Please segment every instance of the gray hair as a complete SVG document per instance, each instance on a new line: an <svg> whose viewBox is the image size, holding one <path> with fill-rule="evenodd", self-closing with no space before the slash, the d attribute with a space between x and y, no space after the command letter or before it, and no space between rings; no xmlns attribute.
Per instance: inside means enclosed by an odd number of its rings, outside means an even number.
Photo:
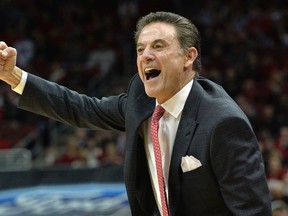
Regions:
<svg viewBox="0 0 288 216"><path fill-rule="evenodd" d="M198 50L198 55L193 65L193 70L196 71L197 76L201 70L201 49L200 45L201 43L201 39L200 34L196 26L188 19L184 17L174 13L168 12L158 11L160 12L153 12L139 19L136 26L136 31L134 35L135 41L137 43L140 34L143 28L149 24L157 22L161 22L169 24L175 26L179 43L184 52L188 50L190 47L194 47Z"/></svg>

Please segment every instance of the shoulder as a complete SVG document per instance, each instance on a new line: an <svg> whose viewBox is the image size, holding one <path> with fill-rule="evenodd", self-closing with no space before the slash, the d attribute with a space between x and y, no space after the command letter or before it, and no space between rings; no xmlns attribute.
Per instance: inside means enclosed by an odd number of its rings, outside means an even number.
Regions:
<svg viewBox="0 0 288 216"><path fill-rule="evenodd" d="M133 93L138 94L143 93L144 89L144 85L138 74L138 73L134 75L131 79L128 86L127 92L135 92Z"/></svg>
<svg viewBox="0 0 288 216"><path fill-rule="evenodd" d="M200 105L199 110L199 117L203 117L217 120L226 119L236 118L240 118L248 122L249 122L246 116L239 106L220 85L206 78L202 77L198 77L195 81L195 89L202 92L202 96Z"/></svg>
<svg viewBox="0 0 288 216"><path fill-rule="evenodd" d="M127 89L127 97L130 102L135 103L139 102L142 106L145 102L148 102L153 99L147 96L144 85L138 74L135 74L130 81L130 82Z"/></svg>
<svg viewBox="0 0 288 216"><path fill-rule="evenodd" d="M205 94L205 96L210 96L215 99L216 98L225 98L229 97L231 99L229 95L227 93L223 88L222 86L204 77L202 77L200 76L195 79L195 85L200 85Z"/></svg>

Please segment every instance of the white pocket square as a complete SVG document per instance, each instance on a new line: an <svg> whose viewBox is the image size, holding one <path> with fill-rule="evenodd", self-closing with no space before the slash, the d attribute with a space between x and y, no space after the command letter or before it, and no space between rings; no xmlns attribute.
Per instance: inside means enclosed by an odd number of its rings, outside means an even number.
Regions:
<svg viewBox="0 0 288 216"><path fill-rule="evenodd" d="M191 171L203 165L201 163L199 160L192 156L188 156L188 155L184 157L182 157L181 166L182 170L184 173L190 171Z"/></svg>

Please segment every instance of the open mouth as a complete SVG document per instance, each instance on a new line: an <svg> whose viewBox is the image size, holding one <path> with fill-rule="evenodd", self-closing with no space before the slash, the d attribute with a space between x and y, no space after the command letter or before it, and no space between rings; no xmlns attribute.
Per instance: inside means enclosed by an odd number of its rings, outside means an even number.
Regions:
<svg viewBox="0 0 288 216"><path fill-rule="evenodd" d="M150 80L154 78L158 77L161 72L161 70L154 68L146 68L145 71L146 80Z"/></svg>

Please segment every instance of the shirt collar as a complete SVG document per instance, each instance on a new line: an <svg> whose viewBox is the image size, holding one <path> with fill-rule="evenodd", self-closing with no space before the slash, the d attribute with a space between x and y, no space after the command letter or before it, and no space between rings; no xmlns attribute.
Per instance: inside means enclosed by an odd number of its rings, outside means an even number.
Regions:
<svg viewBox="0 0 288 216"><path fill-rule="evenodd" d="M189 83L184 86L180 91L171 98L162 104L161 105L165 110L175 118L177 118L182 111L184 107L186 101L193 84L193 78ZM156 106L159 104L156 99Z"/></svg>

